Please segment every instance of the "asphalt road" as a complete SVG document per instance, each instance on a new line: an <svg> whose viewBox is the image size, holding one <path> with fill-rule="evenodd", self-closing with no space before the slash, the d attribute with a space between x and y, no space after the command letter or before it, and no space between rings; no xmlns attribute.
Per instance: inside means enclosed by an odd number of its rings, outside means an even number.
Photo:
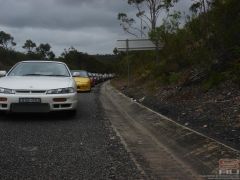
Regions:
<svg viewBox="0 0 240 180"><path fill-rule="evenodd" d="M99 101L99 87L95 87L91 93L83 93L79 94L79 103L77 116L73 118L67 116L63 113L45 114L28 114L0 115L0 179L138 179L142 178L138 170L118 138L113 131L108 120L104 116Z"/></svg>

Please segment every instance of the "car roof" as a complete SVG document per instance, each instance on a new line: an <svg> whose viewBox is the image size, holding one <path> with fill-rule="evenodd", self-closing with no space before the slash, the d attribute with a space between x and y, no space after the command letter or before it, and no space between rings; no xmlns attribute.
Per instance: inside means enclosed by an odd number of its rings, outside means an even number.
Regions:
<svg viewBox="0 0 240 180"><path fill-rule="evenodd" d="M58 61L42 60L25 60L27 61L22 61L19 63L25 62L23 63L36 62L40 62L41 64L41 62L54 63L52 62L56 63L60 63L65 64L65 63Z"/></svg>

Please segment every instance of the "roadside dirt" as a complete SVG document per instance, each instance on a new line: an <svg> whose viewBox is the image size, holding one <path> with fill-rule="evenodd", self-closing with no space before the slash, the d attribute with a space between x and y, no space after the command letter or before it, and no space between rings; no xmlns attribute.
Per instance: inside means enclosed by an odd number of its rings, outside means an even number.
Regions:
<svg viewBox="0 0 240 180"><path fill-rule="evenodd" d="M193 85L180 88L179 87L171 86L160 87L153 90L146 89L146 85L133 84L128 88L126 88L126 82L118 79L112 82L118 90L140 103L166 116L183 125L191 128L215 139L236 149L240 150L240 86L231 82L226 82L213 89L206 91L202 89L199 85Z"/></svg>
<svg viewBox="0 0 240 180"><path fill-rule="evenodd" d="M110 120L114 129L120 137L123 143L132 156L132 158L141 172L149 179L181 179L185 180L192 179L204 179L209 175L218 175L218 160L224 158L239 158L239 152L225 146L224 145L180 125L171 120L156 113L140 105L133 100L126 97L114 89L109 83L106 83L102 86L100 99L105 110L106 117Z"/></svg>

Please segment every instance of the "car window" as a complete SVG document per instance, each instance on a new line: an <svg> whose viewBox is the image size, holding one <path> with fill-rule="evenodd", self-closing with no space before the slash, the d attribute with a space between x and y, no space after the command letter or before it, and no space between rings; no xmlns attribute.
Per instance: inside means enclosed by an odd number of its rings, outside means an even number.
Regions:
<svg viewBox="0 0 240 180"><path fill-rule="evenodd" d="M85 71L72 71L72 75L75 77L88 77L88 73Z"/></svg>
<svg viewBox="0 0 240 180"><path fill-rule="evenodd" d="M8 76L64 76L69 77L70 75L67 68L64 64L52 62L22 62L24 63L20 63L13 68L9 73Z"/></svg>

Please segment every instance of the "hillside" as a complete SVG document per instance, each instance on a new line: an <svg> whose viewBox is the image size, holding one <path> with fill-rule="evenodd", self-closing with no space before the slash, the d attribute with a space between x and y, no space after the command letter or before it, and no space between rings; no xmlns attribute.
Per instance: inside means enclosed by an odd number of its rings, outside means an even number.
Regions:
<svg viewBox="0 0 240 180"><path fill-rule="evenodd" d="M239 148L240 140L240 70L240 1L236 0L220 0L218 1L212 1L211 7L207 13L202 13L189 17L183 29L175 26L178 19L169 19L167 24L164 24L157 28L156 32L150 34L153 39L157 37L164 42L164 46L159 53L160 60L156 62L156 52L131 52L129 55L130 67L130 86L127 88L127 57L122 54L118 55L121 60L118 65L119 78L112 82L117 88L131 97L135 100L140 102L186 126L196 129L233 146Z"/></svg>

